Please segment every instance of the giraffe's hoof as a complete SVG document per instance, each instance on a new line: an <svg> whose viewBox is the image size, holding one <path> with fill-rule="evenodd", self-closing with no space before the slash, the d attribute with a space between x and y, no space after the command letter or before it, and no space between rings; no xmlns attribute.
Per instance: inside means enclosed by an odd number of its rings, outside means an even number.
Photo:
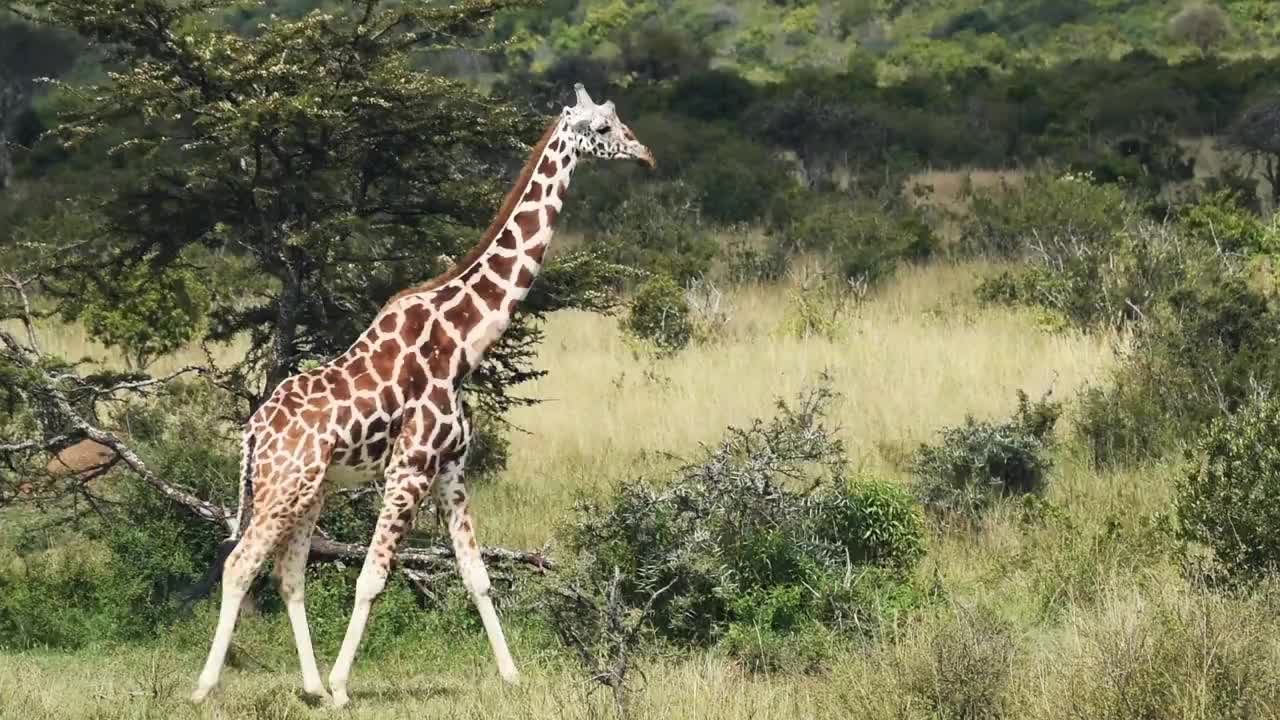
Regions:
<svg viewBox="0 0 1280 720"><path fill-rule="evenodd" d="M350 698L344 690L334 690L332 697L332 703L334 708L342 708L349 704Z"/></svg>
<svg viewBox="0 0 1280 720"><path fill-rule="evenodd" d="M520 686L520 677L519 672L512 668L511 669L500 671L500 676L505 683L512 686Z"/></svg>
<svg viewBox="0 0 1280 720"><path fill-rule="evenodd" d="M321 684L313 687L308 687L304 686L303 691L304 695L319 701L324 704L332 704L333 700L327 690Z"/></svg>
<svg viewBox="0 0 1280 720"><path fill-rule="evenodd" d="M209 694L212 689L211 687L198 687L192 694L190 699L193 704L199 704L203 702Z"/></svg>

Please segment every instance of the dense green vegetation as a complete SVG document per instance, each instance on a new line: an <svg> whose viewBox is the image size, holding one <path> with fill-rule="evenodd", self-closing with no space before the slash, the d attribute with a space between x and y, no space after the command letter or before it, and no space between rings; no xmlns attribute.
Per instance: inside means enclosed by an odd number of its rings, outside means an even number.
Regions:
<svg viewBox="0 0 1280 720"><path fill-rule="evenodd" d="M1275 636L1280 359L1280 8L1262 0L1200 4L1131 0L548 1L478 0L454 6L395 1L40 0L0 8L0 650L20 666L58 652L203 651L212 622L210 604L192 596L226 529L205 511L237 501L236 426L275 381L344 349L391 294L440 271L478 236L526 147L579 80L608 100L659 158L656 173L601 163L572 188L557 247L525 310L471 381L479 411L469 468L486 537L549 549L555 572L514 562L494 571L517 656L553 689L587 679L611 689L616 713L628 714L636 667L720 667L744 688L791 687L826 707L876 717L1085 717L1255 717L1280 713L1280 647L1254 639ZM398 574L380 601L362 660L472 674L489 656L452 650L482 633L447 561ZM312 563L307 600L318 651L331 658L349 612L356 569L341 562ZM366 543L380 496L359 488L333 494L320 524L333 541ZM293 670L281 601L263 577L245 642ZM109 430L114 463L78 476L48 464L50 456ZM725 405L739 413L665 447L645 441L680 416ZM1101 349L1107 360L1038 395L1081 348ZM231 698L259 715L293 711L278 692ZM813 676L863 677L857 690L807 688ZM871 346L872 323L887 325L917 342ZM444 532L422 515L411 541L435 544ZM670 692L692 707L713 704L701 685ZM591 386L589 358L609 356L611 376ZM546 390L547 373L576 375L562 395ZM0 704L43 702L0 686ZM915 368L887 384L867 368ZM963 338L954 347L918 349L931 336ZM94 342L46 342L69 327ZM649 414L625 428L610 424L638 407ZM979 414L952 397L992 397ZM89 702L69 705L64 716L97 715ZM849 388L813 371L818 356ZM878 411L872 395L896 398L894 412Z"/></svg>

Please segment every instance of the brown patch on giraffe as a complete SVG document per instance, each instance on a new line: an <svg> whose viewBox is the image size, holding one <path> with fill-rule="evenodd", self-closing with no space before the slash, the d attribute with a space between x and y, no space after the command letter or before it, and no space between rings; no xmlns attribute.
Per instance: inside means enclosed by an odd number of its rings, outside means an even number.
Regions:
<svg viewBox="0 0 1280 720"><path fill-rule="evenodd" d="M438 411L441 415L452 415L454 411L453 407L452 396L444 387L436 386L431 389L428 395L428 400Z"/></svg>
<svg viewBox="0 0 1280 720"><path fill-rule="evenodd" d="M547 226L550 227L554 225L558 217L558 209L553 205L549 204L545 206Z"/></svg>
<svg viewBox="0 0 1280 720"><path fill-rule="evenodd" d="M427 376L415 352L404 355L399 376L397 383L406 399L419 397L425 391L428 380Z"/></svg>
<svg viewBox="0 0 1280 720"><path fill-rule="evenodd" d="M367 444L367 456L371 459L381 458L385 452L387 447L387 437L381 436Z"/></svg>
<svg viewBox="0 0 1280 720"><path fill-rule="evenodd" d="M467 520L463 520L460 525L460 529L464 532L471 532L472 528L471 523Z"/></svg>
<svg viewBox="0 0 1280 720"><path fill-rule="evenodd" d="M400 403L396 394L396 388L392 385L384 385L380 393L381 407L385 412L394 415L399 409Z"/></svg>
<svg viewBox="0 0 1280 720"><path fill-rule="evenodd" d="M490 310L497 310L500 306L505 293L502 288L495 283L487 276L482 276L474 282L472 287L475 293Z"/></svg>
<svg viewBox="0 0 1280 720"><path fill-rule="evenodd" d="M624 137L629 140L635 140L635 136L633 132L632 132L630 128L624 128L623 133Z"/></svg>
<svg viewBox="0 0 1280 720"><path fill-rule="evenodd" d="M352 420L349 433L352 445L357 446L361 444L364 438L364 426L361 418L357 417Z"/></svg>
<svg viewBox="0 0 1280 720"><path fill-rule="evenodd" d="M431 299L436 307L446 304L460 293L462 288L456 285L442 287L435 291Z"/></svg>
<svg viewBox="0 0 1280 720"><path fill-rule="evenodd" d="M499 277L505 280L510 280L516 261L516 256L491 255L488 259L488 263L491 271Z"/></svg>
<svg viewBox="0 0 1280 720"><path fill-rule="evenodd" d="M404 310L405 319L400 331L400 335L405 347L412 347L416 345L425 327L428 316L428 311L426 307L419 304L415 304Z"/></svg>
<svg viewBox="0 0 1280 720"><path fill-rule="evenodd" d="M501 234L497 237L496 242L497 246L504 249L513 250L518 247L518 242L514 234L510 229L504 229Z"/></svg>
<svg viewBox="0 0 1280 720"><path fill-rule="evenodd" d="M403 348L395 338L388 338L381 343L371 356L371 365L373 370L381 380L388 381L392 379L396 359L400 354Z"/></svg>
<svg viewBox="0 0 1280 720"><path fill-rule="evenodd" d="M371 372L364 372L354 377L354 389L358 392L366 393L376 390L379 383L377 378Z"/></svg>
<svg viewBox="0 0 1280 720"><path fill-rule="evenodd" d="M526 251L527 255L537 263L541 265L547 247L547 243L540 243L531 247Z"/></svg>
<svg viewBox="0 0 1280 720"><path fill-rule="evenodd" d="M474 537L470 537L468 540L468 545L471 550L477 550L477 543Z"/></svg>
<svg viewBox="0 0 1280 720"><path fill-rule="evenodd" d="M538 174L548 178L553 178L558 171L557 161L549 155L543 158L537 169Z"/></svg>
<svg viewBox="0 0 1280 720"><path fill-rule="evenodd" d="M458 277L462 283L469 285L474 277L483 270L483 264L478 262Z"/></svg>
<svg viewBox="0 0 1280 720"><path fill-rule="evenodd" d="M529 185L527 190L524 195L522 201L525 202L536 202L542 199L543 193L543 187L541 183L532 180Z"/></svg>
<svg viewBox="0 0 1280 720"><path fill-rule="evenodd" d="M305 397L311 393L311 379L307 374L303 374L296 377L294 386L296 391L301 395Z"/></svg>
<svg viewBox="0 0 1280 720"><path fill-rule="evenodd" d="M289 419L286 413L277 406L272 413L269 420L269 424L272 430L277 433L282 432L288 423Z"/></svg>
<svg viewBox="0 0 1280 720"><path fill-rule="evenodd" d="M444 320L452 326L464 340L481 318L481 313L469 294L465 294L453 307L443 312Z"/></svg>
<svg viewBox="0 0 1280 720"><path fill-rule="evenodd" d="M355 343L351 349L351 352L359 355L363 355L369 351L370 347L368 343L365 339L361 338Z"/></svg>
<svg viewBox="0 0 1280 720"><path fill-rule="evenodd" d="M343 404L338 406L335 414L334 423L340 427L345 428L351 419L351 406Z"/></svg>
<svg viewBox="0 0 1280 720"><path fill-rule="evenodd" d="M349 361L343 369L346 375L353 378L367 371L367 359L363 356L357 356Z"/></svg>
<svg viewBox="0 0 1280 720"><path fill-rule="evenodd" d="M515 215L514 220L518 227L523 237L526 241L531 238L541 228L541 222L539 218L539 214L537 210L521 212Z"/></svg>
<svg viewBox="0 0 1280 720"><path fill-rule="evenodd" d="M439 451L444 447L449 437L452 433L454 428L453 424L448 422L442 422L436 427L432 436L431 443L432 449Z"/></svg>
<svg viewBox="0 0 1280 720"><path fill-rule="evenodd" d="M426 355L428 371L433 377L442 378L448 377L450 370L450 357L456 349L456 343L445 330L441 322L437 319L432 323L426 344L421 347Z"/></svg>
<svg viewBox="0 0 1280 720"><path fill-rule="evenodd" d="M419 286L409 288L395 295L389 300L387 305L406 295L430 291L440 287L454 279L479 258L498 235L519 202L520 194L533 175L534 168L549 144L561 120L557 118L549 123L541 137L534 147L511 190L505 197L492 222L478 243L449 270Z"/></svg>
<svg viewBox="0 0 1280 720"><path fill-rule="evenodd" d="M534 280L534 275L525 267L521 267L515 283L518 288L525 289L530 288Z"/></svg>
<svg viewBox="0 0 1280 720"><path fill-rule="evenodd" d="M382 334L389 334L395 331L398 323L398 314L393 312L383 316L377 324L378 328Z"/></svg>
<svg viewBox="0 0 1280 720"><path fill-rule="evenodd" d="M362 417L366 419L374 415L377 411L377 398L373 396L363 395L353 399L352 406L357 413Z"/></svg>
<svg viewBox="0 0 1280 720"><path fill-rule="evenodd" d="M331 396L336 400L340 402L348 400L351 395L351 388L347 378L340 373L335 373L333 378L329 383L329 391Z"/></svg>
<svg viewBox="0 0 1280 720"><path fill-rule="evenodd" d="M459 352L457 376L454 380L453 384L455 389L461 386L462 382L469 374L472 368L465 352Z"/></svg>

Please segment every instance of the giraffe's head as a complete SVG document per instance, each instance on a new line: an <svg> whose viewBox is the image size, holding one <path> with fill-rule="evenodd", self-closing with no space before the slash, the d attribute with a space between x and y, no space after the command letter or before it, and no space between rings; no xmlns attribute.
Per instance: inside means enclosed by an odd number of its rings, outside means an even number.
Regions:
<svg viewBox="0 0 1280 720"><path fill-rule="evenodd" d="M577 83L575 87L577 102L575 106L565 108L564 112L578 149L582 155L610 159L636 159L651 169L657 165L650 150L636 139L632 130L619 120L613 102L607 101L601 104L594 103L582 83Z"/></svg>

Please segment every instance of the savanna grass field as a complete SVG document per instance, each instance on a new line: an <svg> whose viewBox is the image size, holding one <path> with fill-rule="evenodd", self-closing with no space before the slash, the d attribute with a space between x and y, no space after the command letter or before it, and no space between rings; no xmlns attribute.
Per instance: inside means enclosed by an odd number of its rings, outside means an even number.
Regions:
<svg viewBox="0 0 1280 720"><path fill-rule="evenodd" d="M1166 511L1177 463L1158 463L1130 471L1098 472L1068 443L1057 449L1045 501L1070 521L1029 524L1016 507L1002 508L976 532L931 533L920 579L947 588L947 601L889 627L876 642L830 640L829 662L818 672L778 676L745 673L734 659L714 650L649 660L634 700L635 716L662 718L934 717L939 695L968 707L960 717L988 717L997 696L1007 717L1275 717L1279 711L1280 637L1272 595L1232 599L1188 585L1172 563L1144 545L1152 518ZM981 307L971 299L975 284L995 270L988 264L942 264L905 270L851 311L834 338L785 336L787 286L760 286L731 291L722 301L731 314L722 340L663 360L636 354L611 319L572 311L552 316L536 362L551 372L528 390L546 402L514 413L509 468L477 491L475 505L483 543L533 549L547 545L578 494L606 494L620 478L660 475L671 461L664 454L692 457L727 426L770 414L775 399L791 397L826 372L839 396L830 416L858 469L906 482L901 456L967 415L992 419L1010 414L1016 389L1070 398L1114 365L1117 336L1045 331L1033 313ZM324 717L335 712L306 702L296 687L296 658L284 615L246 616L223 687L207 706L194 708L185 699L217 613L206 603L153 642L87 647L73 653L34 650L0 655L0 715L17 718ZM372 718L446 715L481 718L592 717L611 712L605 694L595 693L571 660L549 649L547 629L523 614L506 616L513 651L525 674L521 687L502 685L477 622L430 621L357 666L350 716ZM68 352L102 354L75 328L49 327L50 340ZM332 658L340 634L319 632L319 657ZM1240 715L1219 715L1223 693L1238 693Z"/></svg>
<svg viewBox="0 0 1280 720"><path fill-rule="evenodd" d="M0 720L391 718L1078 720L1280 720L1280 14L1280 4L1261 0L793 0L481 0L453 5L426 0L38 0L0 4ZM281 382L341 358L407 287L409 302L465 301L420 312L458 327L417 345L447 398L472 307L503 330L465 380L468 498L453 484L444 508L425 495L373 610L351 673L349 705L329 680L352 613L385 489L381 483L328 487L305 571L307 621L327 696L305 694L294 630L298 598L263 568L244 601L220 682L202 703L191 700L219 620L222 558L238 534L243 428ZM465 540L473 519L520 684L501 680ZM332 398L311 397L294 430L370 401L390 410L367 444L400 437L408 389L344 401L335 381ZM255 466L247 490L281 523L309 508ZM459 430L421 453L448 462L466 433L442 411L438 424Z"/></svg>

